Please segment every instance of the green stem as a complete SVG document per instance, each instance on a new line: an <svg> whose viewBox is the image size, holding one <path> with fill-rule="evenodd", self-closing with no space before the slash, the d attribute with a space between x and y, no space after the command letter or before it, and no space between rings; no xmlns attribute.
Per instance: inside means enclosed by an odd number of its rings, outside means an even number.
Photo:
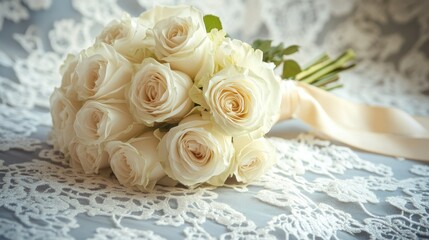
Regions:
<svg viewBox="0 0 429 240"><path fill-rule="evenodd" d="M343 87L343 84L338 84L333 86L327 87L322 87L320 88L326 91L329 91L339 88Z"/></svg>
<svg viewBox="0 0 429 240"><path fill-rule="evenodd" d="M317 87L320 87L332 82L334 82L339 79L339 78L338 74L343 71L347 70L354 67L355 65L356 64L351 64L351 65L339 68L321 77L311 84Z"/></svg>
<svg viewBox="0 0 429 240"><path fill-rule="evenodd" d="M317 64L321 63L325 61L330 60L329 56L325 53L315 59L311 62L306 65L303 69L302 71L306 71L310 68Z"/></svg>
<svg viewBox="0 0 429 240"><path fill-rule="evenodd" d="M338 74L335 71L324 76L317 81L312 84L312 85L317 87L321 87L333 82L337 81L339 78Z"/></svg>
<svg viewBox="0 0 429 240"><path fill-rule="evenodd" d="M315 73L329 65L333 63L333 60L331 60L328 58L324 58L319 62L317 62L309 67L307 70L302 71L295 76L295 80L301 81L305 78Z"/></svg>
<svg viewBox="0 0 429 240"><path fill-rule="evenodd" d="M340 56L335 60L329 64L322 68L319 68L319 70L306 78L300 80L306 83L311 84L316 81L321 77L337 69L339 69L343 68L343 65L355 57L355 53L351 50L347 50L345 53Z"/></svg>

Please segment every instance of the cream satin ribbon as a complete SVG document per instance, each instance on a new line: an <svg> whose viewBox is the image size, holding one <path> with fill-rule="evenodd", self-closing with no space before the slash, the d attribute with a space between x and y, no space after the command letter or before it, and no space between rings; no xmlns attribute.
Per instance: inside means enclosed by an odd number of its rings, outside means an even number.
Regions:
<svg viewBox="0 0 429 240"><path fill-rule="evenodd" d="M328 137L360 149L376 153L393 156L425 161L429 161L429 118L415 118L404 112L397 109L363 105L350 102L316 87L303 83L295 81L283 81L282 86L283 94L279 121L294 118L299 119Z"/></svg>

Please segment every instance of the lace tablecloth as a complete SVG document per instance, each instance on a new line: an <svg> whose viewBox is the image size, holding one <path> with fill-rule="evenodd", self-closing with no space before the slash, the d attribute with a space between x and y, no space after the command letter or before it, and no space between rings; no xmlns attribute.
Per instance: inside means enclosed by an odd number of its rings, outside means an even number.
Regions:
<svg viewBox="0 0 429 240"><path fill-rule="evenodd" d="M58 68L67 52L76 52L90 44L102 24L121 15L124 9L135 15L152 5L151 1L98 1L4 0L0 5L0 238L13 239L141 239L213 238L228 239L250 238L345 239L351 238L396 239L410 239L429 238L429 166L423 163L360 152L341 145L316 138L304 124L295 120L277 124L269 135L281 158L275 167L257 182L247 186L231 186L219 188L202 187L194 189L157 187L152 193L135 192L119 185L114 179L99 175L89 176L68 167L59 153L54 151L49 143L50 121L48 102L51 89L59 83ZM227 31L233 36L246 40L262 36L302 45L303 50L297 58L304 59L319 54L323 48L334 53L351 46L358 52L360 61L357 69L343 76L345 88L335 93L356 101L399 107L413 114L429 115L429 67L429 15L425 12L429 5L427 1L264 1L260 0L232 1L189 1L207 13L213 13L220 16ZM184 1L166 1L161 3L179 3Z"/></svg>

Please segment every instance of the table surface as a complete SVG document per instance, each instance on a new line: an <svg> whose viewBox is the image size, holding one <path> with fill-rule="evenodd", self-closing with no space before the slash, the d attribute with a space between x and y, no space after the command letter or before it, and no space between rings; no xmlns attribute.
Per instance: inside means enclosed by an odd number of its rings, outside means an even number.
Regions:
<svg viewBox="0 0 429 240"><path fill-rule="evenodd" d="M66 53L76 51L92 41L84 32L107 20L102 17L119 15L119 7L138 15L138 7L146 7L151 4L143 0L136 2L126 1L117 6L115 0L105 5L75 0L62 3L44 1L6 1L4 6L16 6L7 13L0 13L2 23L0 41L0 239L149 239L204 238L236 239L241 238L358 239L412 239L429 238L429 166L421 162L395 158L364 152L317 137L310 128L298 120L285 121L276 125L268 135L280 157L278 163L258 181L247 186L233 185L216 188L205 186L194 189L157 187L150 193L137 192L122 186L109 176L99 175L86 175L67 166L59 153L54 151L49 143L50 119L47 100L52 89L60 80L56 70ZM402 102L410 102L403 109L425 114L429 113L428 96L404 96L394 103L401 107ZM242 6L251 11L264 1L256 1L233 3L225 14L234 14L232 10ZM244 38L249 37L252 33L237 30L231 26L231 31ZM220 7L201 4L201 8ZM387 94L379 100L391 100ZM338 17L338 12L329 14ZM339 94L348 96L348 91Z"/></svg>

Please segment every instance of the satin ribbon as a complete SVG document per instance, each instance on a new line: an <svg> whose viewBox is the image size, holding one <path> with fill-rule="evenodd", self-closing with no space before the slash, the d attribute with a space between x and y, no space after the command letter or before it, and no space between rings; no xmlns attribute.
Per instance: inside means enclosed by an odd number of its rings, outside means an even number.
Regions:
<svg viewBox="0 0 429 240"><path fill-rule="evenodd" d="M392 156L425 161L429 161L429 119L421 117L417 118L397 109L373 106L369 106L348 101L316 87L303 83L295 81L283 81L282 86L283 93L279 121L294 118L299 119L327 137L360 149L376 153Z"/></svg>

